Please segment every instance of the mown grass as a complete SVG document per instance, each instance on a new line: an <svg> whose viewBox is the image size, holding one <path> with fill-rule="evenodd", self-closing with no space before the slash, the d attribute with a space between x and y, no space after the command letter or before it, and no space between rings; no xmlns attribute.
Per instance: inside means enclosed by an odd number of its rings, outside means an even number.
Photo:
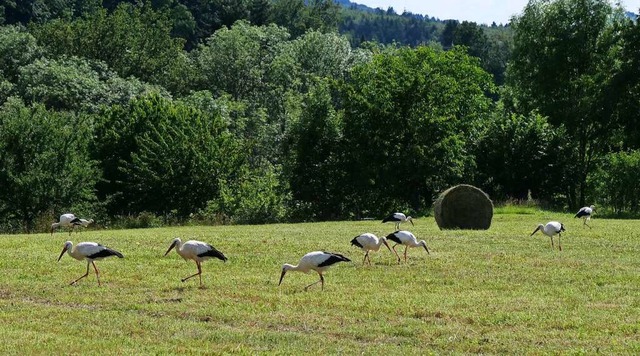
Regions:
<svg viewBox="0 0 640 356"><path fill-rule="evenodd" d="M593 219L591 229L581 227L581 221L568 215L540 212L533 214L497 214L489 231L439 231L432 218L416 219L412 231L427 242L431 255L420 249L410 249L408 264L396 264L393 256L384 248L372 255L373 266L362 266L363 253L348 244L352 237L366 231L386 236L394 227L377 221L251 226L213 226L107 231L85 231L71 236L72 241L96 241L123 252L125 259L109 259L97 262L103 285L98 287L93 273L73 287L67 283L83 274L86 265L67 256L55 263L68 233L0 236L0 348L3 354L70 354L263 353L298 354L343 353L385 354L496 353L521 354L574 353L640 354L640 221ZM354 260L334 267L327 272L324 292L317 286L304 293L303 287L317 279L315 274L288 273L280 288L277 284L282 263L296 263L306 251L325 250L343 253ZM162 257L174 236L208 241L229 256L229 262L209 261L203 264L205 289L198 288L197 277L183 284L179 279L195 272L195 263L185 262L175 253ZM551 249L547 236L528 237L537 224L553 219L564 221L567 231L563 238L563 252Z"/></svg>

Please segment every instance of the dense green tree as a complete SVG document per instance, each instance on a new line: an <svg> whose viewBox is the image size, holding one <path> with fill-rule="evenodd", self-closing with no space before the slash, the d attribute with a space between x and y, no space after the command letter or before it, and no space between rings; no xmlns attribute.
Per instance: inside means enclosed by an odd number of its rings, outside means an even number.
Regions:
<svg viewBox="0 0 640 356"><path fill-rule="evenodd" d="M10 98L0 109L0 187L0 221L15 220L21 222L23 231L32 231L37 219L44 216L53 219L55 213L75 208L79 211L89 203L95 206L96 200L94 189L99 176L95 162L90 160L88 148L92 135L90 118L83 115L51 111L40 104L25 106L18 98Z"/></svg>
<svg viewBox="0 0 640 356"><path fill-rule="evenodd" d="M265 84L264 79L265 73L269 64L276 55L280 44L288 39L289 35L285 29L272 25L259 27L250 25L247 21L239 21L230 28L223 28L210 37L205 45L201 46L195 56L197 68L200 75L198 82L201 89L207 89L218 95L225 93L230 94L234 100L242 100L255 97L256 93L263 89Z"/></svg>
<svg viewBox="0 0 640 356"><path fill-rule="evenodd" d="M133 76L143 81L162 85L173 92L182 92L187 90L186 86L190 79L189 64L183 50L184 40L171 37L172 24L166 13L154 11L149 5L139 7L123 3L110 15L104 9L87 17L70 21L57 20L34 28L33 32L39 42L54 56L77 56L104 62L121 77L126 78Z"/></svg>
<svg viewBox="0 0 640 356"><path fill-rule="evenodd" d="M494 82L498 85L503 85L505 81L505 77L507 69L507 65L510 58L513 45L513 39L512 32L505 30L502 28L493 27L487 32L488 46L486 59L483 64L483 68L494 76Z"/></svg>
<svg viewBox="0 0 640 356"><path fill-rule="evenodd" d="M17 26L0 26L0 71L6 80L15 83L18 77L20 67L27 65L33 62L44 54L44 50L38 45L36 39L28 32L24 28Z"/></svg>
<svg viewBox="0 0 640 356"><path fill-rule="evenodd" d="M127 107L114 107L106 120L99 125L97 132L100 138L95 153L100 157L106 180L102 191L114 193L108 197L111 211L115 213L148 211L166 216L173 214L182 219L206 206L207 201L218 198L220 181L234 182L243 166L244 156L238 142L228 132L220 115L206 113L178 102L174 103L157 95L133 100Z"/></svg>
<svg viewBox="0 0 640 356"><path fill-rule="evenodd" d="M148 210L155 213L165 215L173 211L181 218L185 218L206 206L207 201L217 197L219 193L219 182L233 182L238 176L238 171L243 164L243 157L241 147L226 130L223 120L219 115L211 115L168 101L157 96L142 100L135 104L135 115L149 117L140 119L154 122L149 130L135 138L139 150L131 153L131 161L122 167L129 179L127 183L136 194L128 200L135 211Z"/></svg>
<svg viewBox="0 0 640 356"><path fill-rule="evenodd" d="M640 79L640 37L640 23L637 21L628 21L622 28L622 36L623 44L620 54L620 68L615 67L611 68L614 72L613 79L606 91L610 94L607 98L612 100L606 104L615 105L615 110L622 122L623 129L621 133L623 140L621 146L625 149L640 149Z"/></svg>
<svg viewBox="0 0 640 356"><path fill-rule="evenodd" d="M294 59L300 71L300 75L308 80L311 77L329 78L338 79L343 77L354 63L362 60L360 53L353 51L346 37L333 33L323 33L316 31L309 31L302 36L292 41Z"/></svg>
<svg viewBox="0 0 640 356"><path fill-rule="evenodd" d="M562 129L556 128L549 124L545 118L538 114L520 115L504 113L497 111L492 119L485 122L483 126L483 131L475 149L476 160L476 184L481 187L494 199L500 200L513 199L524 200L528 198L530 192L533 196L546 199L546 203L554 203L553 198L564 192L562 188L564 180L562 167L567 163L564 153L568 149L563 139L564 133Z"/></svg>
<svg viewBox="0 0 640 356"><path fill-rule="evenodd" d="M249 18L250 22L254 25L259 26L267 25L268 23L271 5L271 0L250 0L249 5Z"/></svg>
<svg viewBox="0 0 640 356"><path fill-rule="evenodd" d="M454 41L455 39L455 35L457 28L459 25L459 21L455 20L446 20L444 23L444 27L440 35L440 41L444 48L448 49L455 45Z"/></svg>
<svg viewBox="0 0 640 356"><path fill-rule="evenodd" d="M492 102L486 95L492 90L490 76L479 67L477 59L468 56L463 49L457 48L444 52L425 47L414 49L402 48L376 55L372 62L355 67L341 90L344 125L345 148L344 167L347 173L347 199L357 205L354 209L359 213L381 214L404 206L418 211L430 206L435 193L465 177L472 157L468 151L477 131L479 121L487 118Z"/></svg>
<svg viewBox="0 0 640 356"><path fill-rule="evenodd" d="M566 187L567 204L573 208L584 205L587 197L587 178L594 171L596 159L606 153L611 144L611 133L616 131L618 121L609 105L611 92L602 90L611 79L607 73L618 65L617 53L620 47L619 32L622 15L620 11L614 12L607 0L531 0L520 17L514 18L514 47L508 81L514 93L513 107L516 112L525 113L535 110L546 117L553 126L566 128L566 140L572 143L574 149L571 155L574 166L566 168L565 174L574 180Z"/></svg>
<svg viewBox="0 0 640 356"><path fill-rule="evenodd" d="M344 181L344 172L339 164L342 141L342 126L340 118L333 106L330 86L325 82L320 82L313 86L308 94L304 97L300 120L294 123L287 136L287 150L290 154L286 167L286 173L292 193L293 202L297 206L296 215L303 217L308 220L321 220L334 219L345 215L341 205L343 198L339 184Z"/></svg>
<svg viewBox="0 0 640 356"><path fill-rule="evenodd" d="M102 106L108 106L116 104L126 104L132 98L150 92L163 92L161 88L144 84L133 78L126 80L120 78L113 72L108 69L104 63L72 57L59 60L41 59L20 68L20 76L14 90L27 101L44 103L47 108L58 110L83 111L95 113L99 111Z"/></svg>
<svg viewBox="0 0 640 356"><path fill-rule="evenodd" d="M19 23L24 24L32 22L39 23L43 23L56 18L70 18L82 16L97 11L100 7L100 0L57 0L53 1L49 0L0 0L0 10L2 10L6 23L13 24Z"/></svg>
<svg viewBox="0 0 640 356"><path fill-rule="evenodd" d="M56 110L85 111L96 112L99 106L107 103L101 99L106 99L107 87L105 81L101 76L105 71L104 64L101 69L99 64L93 65L85 60L74 58L59 61L43 58L21 68L16 90L24 98L32 102L44 103L46 107Z"/></svg>
<svg viewBox="0 0 640 356"><path fill-rule="evenodd" d="M605 156L602 163L591 179L590 183L594 188L594 197L600 206L610 207L615 213L636 213L640 212L640 189L638 185L640 178L640 150L612 153Z"/></svg>
<svg viewBox="0 0 640 356"><path fill-rule="evenodd" d="M485 65L488 49L488 39L486 34L482 27L476 24L475 22L464 21L458 25L455 30L452 41L454 45L459 45L466 46L470 55L480 58L483 66Z"/></svg>
<svg viewBox="0 0 640 356"><path fill-rule="evenodd" d="M358 10L353 8L342 11L342 18L339 24L339 32L348 37L353 45L357 46L364 42L371 41L375 41L384 44L398 43L413 46L423 45L435 40L438 38L439 28L443 27L442 23L431 20L422 16L404 12L401 16L381 11L370 12Z"/></svg>
<svg viewBox="0 0 640 356"><path fill-rule="evenodd" d="M250 143L254 163L264 159L275 161L280 146L277 142L281 139L286 121L285 108L289 90L296 78L296 71L291 56L281 56L281 49L290 36L285 29L274 25L264 26L253 26L245 21L239 21L229 29L224 28L216 32L194 55L199 75L198 88L210 91L226 109L231 130L237 135Z"/></svg>
<svg viewBox="0 0 640 356"><path fill-rule="evenodd" d="M315 0L307 1L305 6L305 0L275 0L271 7L271 16L270 21L280 26L285 27L294 38L304 34L306 31L314 29L324 32L337 30L339 15L339 6L332 0Z"/></svg>
<svg viewBox="0 0 640 356"><path fill-rule="evenodd" d="M126 103L112 106L98 116L95 125L95 138L91 147L92 158L99 162L99 167L103 179L97 183L97 190L99 199L107 203L108 214L112 216L130 212L129 200L137 193L130 190L130 177L123 171L123 167L131 162L131 154L140 150L137 138L150 131L154 124L154 117L145 113L145 100L144 96ZM151 98L157 94L150 94Z"/></svg>

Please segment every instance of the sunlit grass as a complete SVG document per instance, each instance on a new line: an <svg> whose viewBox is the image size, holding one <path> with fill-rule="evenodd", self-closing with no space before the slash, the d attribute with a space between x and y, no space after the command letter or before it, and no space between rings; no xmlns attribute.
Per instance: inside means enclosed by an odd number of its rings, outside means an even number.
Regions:
<svg viewBox="0 0 640 356"><path fill-rule="evenodd" d="M0 321L0 340L3 352L16 354L109 353L132 354L183 353L346 353L389 354L462 353L640 353L640 307L640 221L593 219L592 229L584 228L581 221L567 214L536 212L524 214L496 214L489 231L439 231L432 218L416 219L412 231L429 245L431 256L421 249L410 249L408 264L396 264L394 256L384 248L371 256L373 266L362 267L363 253L348 244L352 237L367 231L386 236L394 227L377 221L243 226L190 227L108 231L85 231L71 236L72 242L95 241L123 252L126 258L97 261L103 285L98 287L93 272L74 287L67 284L84 273L86 265L67 256L55 263L68 233L0 236ZM280 288L277 284L282 263L296 263L303 254L317 249L347 254L354 262L337 265L325 273L325 289L322 293L318 285L304 293L303 287L317 279L317 274L288 273ZM162 257L174 237L207 241L228 255L228 263L213 260L203 263L205 289L199 289L197 277L182 284L179 279L197 271L194 262L185 262L174 252ZM528 237L537 224L553 220L563 221L568 231L562 236L563 251L552 250L547 236Z"/></svg>

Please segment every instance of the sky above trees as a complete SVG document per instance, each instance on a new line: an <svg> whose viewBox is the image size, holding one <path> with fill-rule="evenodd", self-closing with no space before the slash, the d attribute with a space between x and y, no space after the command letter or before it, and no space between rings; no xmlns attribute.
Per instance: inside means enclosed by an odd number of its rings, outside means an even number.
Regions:
<svg viewBox="0 0 640 356"><path fill-rule="evenodd" d="M506 24L514 14L520 14L528 0L512 0L508 1L500 0L451 0L445 1L403 0L350 0L353 2L363 4L375 8L379 7L385 9L392 6L397 13L401 13L405 10L409 11L413 13L426 15L438 18L442 20L449 19L454 19L462 21L472 21L481 24L490 24L495 21L498 24ZM638 13L640 8L640 0L621 0L620 2L627 10Z"/></svg>

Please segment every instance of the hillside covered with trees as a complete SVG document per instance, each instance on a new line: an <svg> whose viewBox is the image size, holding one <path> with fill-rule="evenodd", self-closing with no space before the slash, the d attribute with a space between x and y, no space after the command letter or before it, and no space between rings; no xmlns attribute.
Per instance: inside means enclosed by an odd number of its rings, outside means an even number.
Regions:
<svg viewBox="0 0 640 356"><path fill-rule="evenodd" d="M640 115L640 27L620 9L602 0L531 0L522 15L507 25L480 26L472 22L444 21L412 14L344 6L330 0L253 0L55 1L0 1L0 231L38 231L69 210L105 223L132 220L141 224L198 222L211 223L254 223L378 217L395 210L427 214L437 193L462 181L479 186L497 200L533 198L550 207L570 210L589 202L623 215L639 213L640 134L637 121Z"/></svg>

